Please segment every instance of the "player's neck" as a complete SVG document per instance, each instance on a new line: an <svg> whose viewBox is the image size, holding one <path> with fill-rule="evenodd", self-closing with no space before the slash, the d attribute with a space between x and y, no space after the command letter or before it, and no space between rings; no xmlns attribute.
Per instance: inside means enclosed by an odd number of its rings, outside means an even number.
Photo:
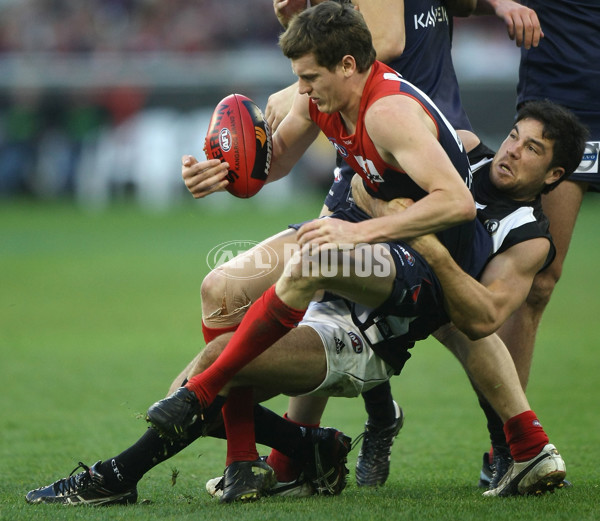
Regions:
<svg viewBox="0 0 600 521"><path fill-rule="evenodd" d="M351 90L351 94L348 98L348 102L346 106L339 111L341 117L347 134L351 136L355 132L360 112L364 90L372 69L371 66L367 71L356 75L356 81Z"/></svg>

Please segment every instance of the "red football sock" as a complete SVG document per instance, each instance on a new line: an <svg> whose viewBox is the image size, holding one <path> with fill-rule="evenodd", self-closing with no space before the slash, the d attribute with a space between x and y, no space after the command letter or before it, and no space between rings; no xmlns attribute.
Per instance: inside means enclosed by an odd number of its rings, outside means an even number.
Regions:
<svg viewBox="0 0 600 521"><path fill-rule="evenodd" d="M302 467L302 462L291 458L275 449L272 450L267 459L267 463L273 468L279 482L287 482L294 481L300 474ZM306 424L290 420L286 412L283 417L288 421L296 425L311 428L315 428L319 426L319 424Z"/></svg>
<svg viewBox="0 0 600 521"><path fill-rule="evenodd" d="M226 347L213 364L206 370L190 379L184 386L194 392L203 406L209 405L225 384L242 368L282 337L302 320L306 310L298 310L290 307L282 301L275 293L275 286L272 286L255 302L250 306L238 328Z"/></svg>
<svg viewBox="0 0 600 521"><path fill-rule="evenodd" d="M235 461L254 461L258 459L259 455L256 446L254 426L253 393L251 387L238 387L231 390L222 411L227 439L227 450L226 467Z"/></svg>
<svg viewBox="0 0 600 521"><path fill-rule="evenodd" d="M204 339L206 344L213 340L222 334L235 331L239 326L239 324L233 325L234 326L220 327L218 328L206 326L203 320L202 323L202 330Z"/></svg>
<svg viewBox="0 0 600 521"><path fill-rule="evenodd" d="M504 424L504 432L514 461L521 462L531 459L538 455L549 440L541 424L533 411L529 410L511 418Z"/></svg>

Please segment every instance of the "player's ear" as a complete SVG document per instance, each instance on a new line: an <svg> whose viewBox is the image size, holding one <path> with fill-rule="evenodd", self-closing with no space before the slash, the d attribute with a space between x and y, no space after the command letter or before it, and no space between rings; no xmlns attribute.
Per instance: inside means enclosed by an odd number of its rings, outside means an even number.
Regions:
<svg viewBox="0 0 600 521"><path fill-rule="evenodd" d="M351 55L345 55L342 59L341 64L344 75L348 76L352 74L356 69L356 62L353 56Z"/></svg>
<svg viewBox="0 0 600 521"><path fill-rule="evenodd" d="M545 182L548 186L554 183L560 179L565 173L565 169L562 167L554 167L548 171L548 175L546 177Z"/></svg>

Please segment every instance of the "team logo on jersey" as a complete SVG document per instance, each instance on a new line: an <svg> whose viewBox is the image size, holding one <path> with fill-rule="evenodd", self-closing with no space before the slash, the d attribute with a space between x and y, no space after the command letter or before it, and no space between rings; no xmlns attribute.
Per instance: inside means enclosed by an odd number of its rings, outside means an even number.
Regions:
<svg viewBox="0 0 600 521"><path fill-rule="evenodd" d="M484 226L489 234L489 235L493 235L499 228L500 224L499 220L495 219L489 219L485 221Z"/></svg>
<svg viewBox="0 0 600 521"><path fill-rule="evenodd" d="M329 138L329 140L332 145L336 150L337 154L338 153L344 158L348 157L348 153L347 149L343 146L337 143L335 139L333 138Z"/></svg>
<svg viewBox="0 0 600 521"><path fill-rule="evenodd" d="M355 333L351 331L347 332L347 333L351 341L354 352L358 354L362 352L363 350L363 345L362 341L359 336Z"/></svg>
<svg viewBox="0 0 600 521"><path fill-rule="evenodd" d="M587 142L582 160L575 173L599 173L599 160L600 142Z"/></svg>
<svg viewBox="0 0 600 521"><path fill-rule="evenodd" d="M384 180L381 176L380 174L376 173L367 172L366 175L369 181L376 183L380 183L384 182Z"/></svg>
<svg viewBox="0 0 600 521"><path fill-rule="evenodd" d="M414 266L415 262L415 259L413 255L407 250L403 247L399 245L400 250L401 250L405 257L409 266Z"/></svg>
<svg viewBox="0 0 600 521"><path fill-rule="evenodd" d="M334 178L334 183L338 183L342 180L342 176L341 169L338 167L336 167L333 172Z"/></svg>
<svg viewBox="0 0 600 521"><path fill-rule="evenodd" d="M345 347L345 343L339 338L334 336L334 340L335 344L336 352L338 355Z"/></svg>
<svg viewBox="0 0 600 521"><path fill-rule="evenodd" d="M436 7L432 6L430 10L423 13L414 15L414 27L416 31L420 28L435 27L439 23L444 23L448 24L448 15L446 10L444 6Z"/></svg>

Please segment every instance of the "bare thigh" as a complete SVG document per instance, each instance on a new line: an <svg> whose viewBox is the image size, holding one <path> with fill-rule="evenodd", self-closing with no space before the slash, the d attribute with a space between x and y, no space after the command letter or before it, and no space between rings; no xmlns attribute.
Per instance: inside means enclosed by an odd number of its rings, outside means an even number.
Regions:
<svg viewBox="0 0 600 521"><path fill-rule="evenodd" d="M327 361L323 344L317 332L309 327L301 326L292 330L246 366L234 377L233 384L239 386L249 385L268 392L273 395L279 394L294 395L307 393L319 386L326 376L327 366Z"/></svg>

